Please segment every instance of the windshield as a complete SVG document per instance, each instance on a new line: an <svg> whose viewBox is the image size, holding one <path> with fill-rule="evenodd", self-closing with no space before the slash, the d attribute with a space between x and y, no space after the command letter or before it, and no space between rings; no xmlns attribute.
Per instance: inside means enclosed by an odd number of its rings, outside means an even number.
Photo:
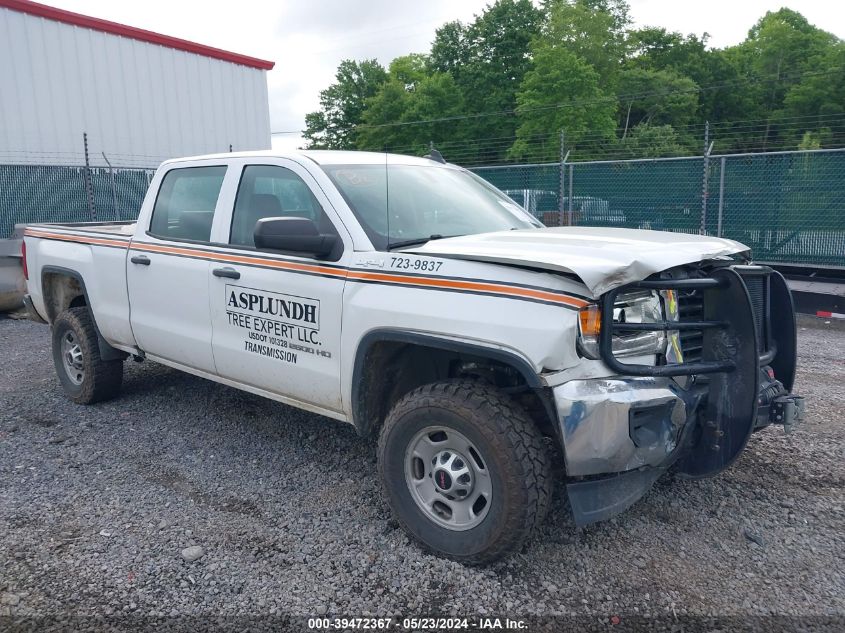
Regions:
<svg viewBox="0 0 845 633"><path fill-rule="evenodd" d="M376 249L383 250L437 238L514 229L536 228L542 225L509 198L472 173L456 168L437 165L322 165L323 169L338 188L367 233Z"/></svg>

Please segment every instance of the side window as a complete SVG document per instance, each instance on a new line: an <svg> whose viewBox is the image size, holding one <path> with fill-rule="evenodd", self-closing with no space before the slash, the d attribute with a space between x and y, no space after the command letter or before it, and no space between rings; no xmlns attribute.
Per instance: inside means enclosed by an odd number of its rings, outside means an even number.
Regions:
<svg viewBox="0 0 845 633"><path fill-rule="evenodd" d="M225 166L177 168L167 173L161 183L153 211L150 227L150 234L166 239L183 239L201 241L210 241L211 230L214 212L222 185L226 170Z"/></svg>
<svg viewBox="0 0 845 633"><path fill-rule="evenodd" d="M251 165L244 168L235 203L230 234L229 244L254 247L253 233L258 220L270 217L303 217L313 220L323 232L334 233L334 228L308 186L300 177L290 170L279 166Z"/></svg>

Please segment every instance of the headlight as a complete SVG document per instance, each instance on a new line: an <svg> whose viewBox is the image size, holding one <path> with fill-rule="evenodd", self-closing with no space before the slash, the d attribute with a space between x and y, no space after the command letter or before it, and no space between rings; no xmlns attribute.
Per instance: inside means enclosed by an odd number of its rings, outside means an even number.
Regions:
<svg viewBox="0 0 845 633"><path fill-rule="evenodd" d="M660 294L656 292L644 290L619 295L614 305L613 318L614 323L651 323L664 321ZM615 334L612 339L612 348L614 355L618 357L662 354L666 348L666 334L661 331L636 332ZM588 358L599 359L599 336L601 325L601 311L598 305L590 304L579 312L579 349Z"/></svg>

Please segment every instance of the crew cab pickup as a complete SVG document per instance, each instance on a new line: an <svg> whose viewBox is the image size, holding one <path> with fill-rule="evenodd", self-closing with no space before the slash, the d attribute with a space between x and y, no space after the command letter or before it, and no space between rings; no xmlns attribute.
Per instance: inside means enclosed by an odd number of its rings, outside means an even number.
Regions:
<svg viewBox="0 0 845 633"><path fill-rule="evenodd" d="M512 200L469 171L434 159L372 153L307 151L299 153L237 153L171 160L159 167L135 223L43 224L27 226L24 244L30 315L51 324L54 363L62 386L72 401L87 404L118 395L125 358L146 359L351 424L363 435L378 432L378 469L393 512L407 532L435 553L470 563L488 563L516 550L545 517L552 489L550 459L562 459L561 479L577 526L612 517L636 502L670 466L690 477L712 476L729 466L742 452L752 432L775 423L788 430L801 419L803 401L792 393L796 361L796 331L792 299L781 274L751 262L747 247L728 239L654 231L580 227L547 228Z"/></svg>

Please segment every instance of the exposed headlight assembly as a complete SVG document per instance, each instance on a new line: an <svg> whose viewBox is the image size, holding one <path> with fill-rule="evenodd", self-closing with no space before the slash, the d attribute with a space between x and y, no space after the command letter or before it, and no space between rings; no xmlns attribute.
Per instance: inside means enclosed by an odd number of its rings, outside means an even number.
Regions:
<svg viewBox="0 0 845 633"><path fill-rule="evenodd" d="M663 321L663 311L660 294L655 291L642 290L619 295L614 305L613 316L614 323L654 323ZM624 357L660 354L665 352L667 342L666 333L661 331L644 331L627 334L615 334L612 339L612 350L615 356ZM579 312L579 335L578 344L580 352L586 357L596 360L600 358L599 347L599 335L601 327L601 311L598 305L590 304Z"/></svg>

